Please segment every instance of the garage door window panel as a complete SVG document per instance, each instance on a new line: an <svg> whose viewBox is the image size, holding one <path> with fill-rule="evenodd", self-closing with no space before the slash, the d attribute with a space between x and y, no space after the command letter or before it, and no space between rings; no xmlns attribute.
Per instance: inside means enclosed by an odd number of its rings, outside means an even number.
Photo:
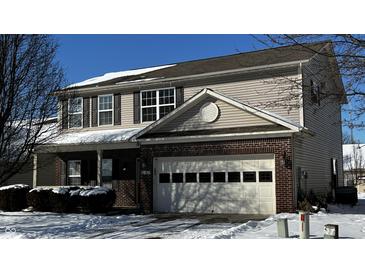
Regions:
<svg viewBox="0 0 365 274"><path fill-rule="evenodd" d="M159 176L159 182L162 183L170 183L170 173L160 173Z"/></svg>
<svg viewBox="0 0 365 274"><path fill-rule="evenodd" d="M243 182L256 182L256 172L252 171L253 172L249 171L251 172L243 172Z"/></svg>
<svg viewBox="0 0 365 274"><path fill-rule="evenodd" d="M172 173L172 183L183 183L183 173Z"/></svg>
<svg viewBox="0 0 365 274"><path fill-rule="evenodd" d="M197 181L197 173L192 173L188 172L190 173L185 173L185 179L186 183L196 183Z"/></svg>
<svg viewBox="0 0 365 274"><path fill-rule="evenodd" d="M213 175L213 182L218 183L222 183L226 182L225 173L226 172L214 172Z"/></svg>
<svg viewBox="0 0 365 274"><path fill-rule="evenodd" d="M237 183L241 182L240 173L241 172L228 172L228 182L231 183Z"/></svg>
<svg viewBox="0 0 365 274"><path fill-rule="evenodd" d="M199 182L202 183L210 183L211 181L211 173L209 172L203 172L199 173Z"/></svg>
<svg viewBox="0 0 365 274"><path fill-rule="evenodd" d="M259 174L259 182L272 182L272 171L260 171Z"/></svg>

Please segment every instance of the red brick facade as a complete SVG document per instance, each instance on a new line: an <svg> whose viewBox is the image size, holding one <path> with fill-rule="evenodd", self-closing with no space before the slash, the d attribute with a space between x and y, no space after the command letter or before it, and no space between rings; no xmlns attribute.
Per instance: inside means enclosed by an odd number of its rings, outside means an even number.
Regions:
<svg viewBox="0 0 365 274"><path fill-rule="evenodd" d="M135 180L127 180L125 181L116 181L112 183L112 187L115 191L116 195L116 200L114 206L123 208L126 207L135 207L137 206L136 202L137 196L136 198L137 191L136 187L137 187Z"/></svg>
<svg viewBox="0 0 365 274"><path fill-rule="evenodd" d="M292 167L292 149L291 138L274 138L247 140L205 142L174 144L142 145L140 149L141 165L140 184L136 183L138 180L130 179L132 180L113 181L113 189L115 189L117 197L115 207L136 207L139 203L142 210L146 212L151 212L153 208L153 157L193 156L223 155L246 154L258 154L271 153L275 154L276 194L276 202L277 212L290 212L295 210ZM65 180L63 171L65 164L61 158L56 157L56 179L58 185L62 185Z"/></svg>
<svg viewBox="0 0 365 274"><path fill-rule="evenodd" d="M247 140L224 141L210 142L187 143L179 144L162 144L141 146L141 154L142 168L140 184L140 200L143 211L151 212L153 208L153 157L193 156L226 155L243 154L256 154L271 153L275 154L276 178L276 202L277 212L291 212L295 210L294 198L292 160L292 143L289 137L274 138Z"/></svg>

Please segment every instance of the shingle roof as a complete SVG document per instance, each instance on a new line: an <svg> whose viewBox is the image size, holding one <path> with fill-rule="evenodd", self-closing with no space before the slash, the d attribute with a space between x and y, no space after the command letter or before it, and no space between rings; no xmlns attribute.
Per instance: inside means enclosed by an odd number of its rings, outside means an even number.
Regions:
<svg viewBox="0 0 365 274"><path fill-rule="evenodd" d="M181 62L161 69L154 70L144 73L121 77L117 77L109 80L87 85L79 85L76 87L91 87L112 85L124 82L139 81L145 79L152 79L178 77L192 75L230 70L282 63L309 59L319 51L327 42L322 42L320 43L306 44L306 48L300 45L279 47L249 52L197 60Z"/></svg>

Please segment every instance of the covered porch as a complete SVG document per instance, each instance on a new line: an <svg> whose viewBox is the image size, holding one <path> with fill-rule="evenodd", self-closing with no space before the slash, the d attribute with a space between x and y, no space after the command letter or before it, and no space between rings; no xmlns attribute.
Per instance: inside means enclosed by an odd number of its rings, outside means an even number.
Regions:
<svg viewBox="0 0 365 274"><path fill-rule="evenodd" d="M60 141L50 145L45 146L35 152L33 164L34 168L33 179L33 187L46 185L40 180L40 167L43 163L37 160L44 158L44 155L48 155L52 154L54 157L54 170L50 171L54 174L54 182L49 182L54 186L101 186L110 188L115 190L117 198L114 207L119 207L136 208L139 204L139 162L139 148L136 142L132 142L127 139L114 141L113 139L103 140L96 142L94 137L90 142L76 143L73 138L71 143L63 136ZM110 130L113 134L122 133L121 130ZM91 134L97 134L96 130ZM78 133L73 133L73 137ZM122 135L118 135L118 139Z"/></svg>

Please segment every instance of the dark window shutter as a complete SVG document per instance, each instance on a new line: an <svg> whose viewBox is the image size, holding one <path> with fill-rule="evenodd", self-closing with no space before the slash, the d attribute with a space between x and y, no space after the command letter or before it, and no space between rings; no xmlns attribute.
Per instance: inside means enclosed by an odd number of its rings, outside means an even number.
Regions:
<svg viewBox="0 0 365 274"><path fill-rule="evenodd" d="M114 94L114 125L121 125L121 94Z"/></svg>
<svg viewBox="0 0 365 274"><path fill-rule="evenodd" d="M97 127L98 125L98 100L97 96L93 97L92 98L92 125L90 126L94 127Z"/></svg>
<svg viewBox="0 0 365 274"><path fill-rule="evenodd" d="M83 127L85 128L90 127L90 98L88 97L84 97L83 100Z"/></svg>
<svg viewBox="0 0 365 274"><path fill-rule="evenodd" d="M134 106L134 123L137 124L141 122L140 111L140 92L138 91L139 92L134 92L134 98L133 102Z"/></svg>
<svg viewBox="0 0 365 274"><path fill-rule="evenodd" d="M177 87L176 90L176 107L178 107L184 103L184 88L182 87Z"/></svg>
<svg viewBox="0 0 365 274"><path fill-rule="evenodd" d="M61 102L61 117L62 125L62 129L67 129L68 127L68 101L67 99L63 99Z"/></svg>

